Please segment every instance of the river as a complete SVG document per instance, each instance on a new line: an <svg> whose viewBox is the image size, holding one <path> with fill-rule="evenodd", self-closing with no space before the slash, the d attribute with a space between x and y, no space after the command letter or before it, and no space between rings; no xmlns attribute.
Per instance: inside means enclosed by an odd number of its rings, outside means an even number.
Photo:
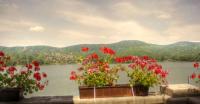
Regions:
<svg viewBox="0 0 200 104"><path fill-rule="evenodd" d="M76 82L69 80L69 77L71 70L77 70L75 69L79 66L76 64L72 64L68 65L49 65L41 66L41 71L45 71L48 74L49 84L43 91L40 91L33 94L27 96L27 97L36 96L61 96L70 95L75 96L79 95L78 88L78 84L77 86ZM163 67L165 69L169 70L169 74L167 78L169 83L172 84L184 83L188 83L188 75L194 71L192 62L160 62L160 63ZM121 76L118 82L119 83L127 83L128 79L125 73L120 73L120 77ZM192 81L189 82L192 83Z"/></svg>

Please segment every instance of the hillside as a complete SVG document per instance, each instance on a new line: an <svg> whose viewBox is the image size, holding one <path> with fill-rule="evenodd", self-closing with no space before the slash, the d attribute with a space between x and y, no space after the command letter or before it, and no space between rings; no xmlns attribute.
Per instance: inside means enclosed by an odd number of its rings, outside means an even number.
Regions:
<svg viewBox="0 0 200 104"><path fill-rule="evenodd" d="M75 61L75 57L81 55L80 47L89 47L92 53L93 51L98 52L99 48L102 46L106 46L111 48L117 51L117 55L121 56L128 55L147 55L151 57L155 58L161 61L167 60L174 61L200 61L200 42L188 42L184 41L175 43L173 44L165 45L161 45L151 44L136 40L128 40L124 41L121 41L116 43L108 44L83 44L66 47L60 48L53 47L47 46L30 46L23 48L25 47L6 47L0 46L0 50L3 51L13 57L13 60L21 60L12 62L12 64L22 64L28 62L26 61L31 61L34 59L38 60L43 64L59 64L74 63Z"/></svg>

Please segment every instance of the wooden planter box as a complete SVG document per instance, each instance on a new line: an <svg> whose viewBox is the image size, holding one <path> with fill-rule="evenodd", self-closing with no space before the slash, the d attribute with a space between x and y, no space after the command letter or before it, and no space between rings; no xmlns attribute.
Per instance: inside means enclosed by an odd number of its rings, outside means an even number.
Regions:
<svg viewBox="0 0 200 104"><path fill-rule="evenodd" d="M94 98L98 98L113 97L118 97L133 96L131 87L128 85L124 85L120 84L120 85L113 86L97 87L94 88L94 87L79 86L79 91L80 99Z"/></svg>
<svg viewBox="0 0 200 104"><path fill-rule="evenodd" d="M0 88L0 101L6 101L4 102L11 101L18 101L22 99L23 97L23 90L19 88Z"/></svg>

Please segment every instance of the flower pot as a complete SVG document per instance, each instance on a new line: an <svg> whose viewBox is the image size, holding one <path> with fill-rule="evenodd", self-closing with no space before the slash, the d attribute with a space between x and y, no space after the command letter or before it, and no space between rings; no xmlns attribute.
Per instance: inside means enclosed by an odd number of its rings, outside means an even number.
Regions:
<svg viewBox="0 0 200 104"><path fill-rule="evenodd" d="M98 98L113 97L120 97L129 96L133 96L131 88L129 85L125 85L119 84L121 85L111 86L97 87L93 87L79 86L79 91L80 99L94 98Z"/></svg>
<svg viewBox="0 0 200 104"><path fill-rule="evenodd" d="M135 96L148 96L149 87L141 85L136 85L134 86L133 87L133 91Z"/></svg>
<svg viewBox="0 0 200 104"><path fill-rule="evenodd" d="M6 101L4 102L11 101L18 101L22 99L23 97L23 90L20 88L0 88L0 101Z"/></svg>

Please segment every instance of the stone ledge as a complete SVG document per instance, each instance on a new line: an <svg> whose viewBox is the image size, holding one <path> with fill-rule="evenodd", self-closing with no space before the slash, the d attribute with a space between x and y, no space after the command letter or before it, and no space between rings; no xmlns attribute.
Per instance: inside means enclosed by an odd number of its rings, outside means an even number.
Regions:
<svg viewBox="0 0 200 104"><path fill-rule="evenodd" d="M170 84L172 85L168 85L165 89L164 93L165 93L170 96L175 97L187 97L196 96L200 96L200 89L198 87L188 84Z"/></svg>
<svg viewBox="0 0 200 104"><path fill-rule="evenodd" d="M80 99L78 96L73 98L74 104L95 104L93 103L98 104L164 104L166 100L167 99L171 97L168 96L160 95L156 95L154 96L150 96L142 97L138 96L130 97L118 97L108 98L104 98L88 99Z"/></svg>

